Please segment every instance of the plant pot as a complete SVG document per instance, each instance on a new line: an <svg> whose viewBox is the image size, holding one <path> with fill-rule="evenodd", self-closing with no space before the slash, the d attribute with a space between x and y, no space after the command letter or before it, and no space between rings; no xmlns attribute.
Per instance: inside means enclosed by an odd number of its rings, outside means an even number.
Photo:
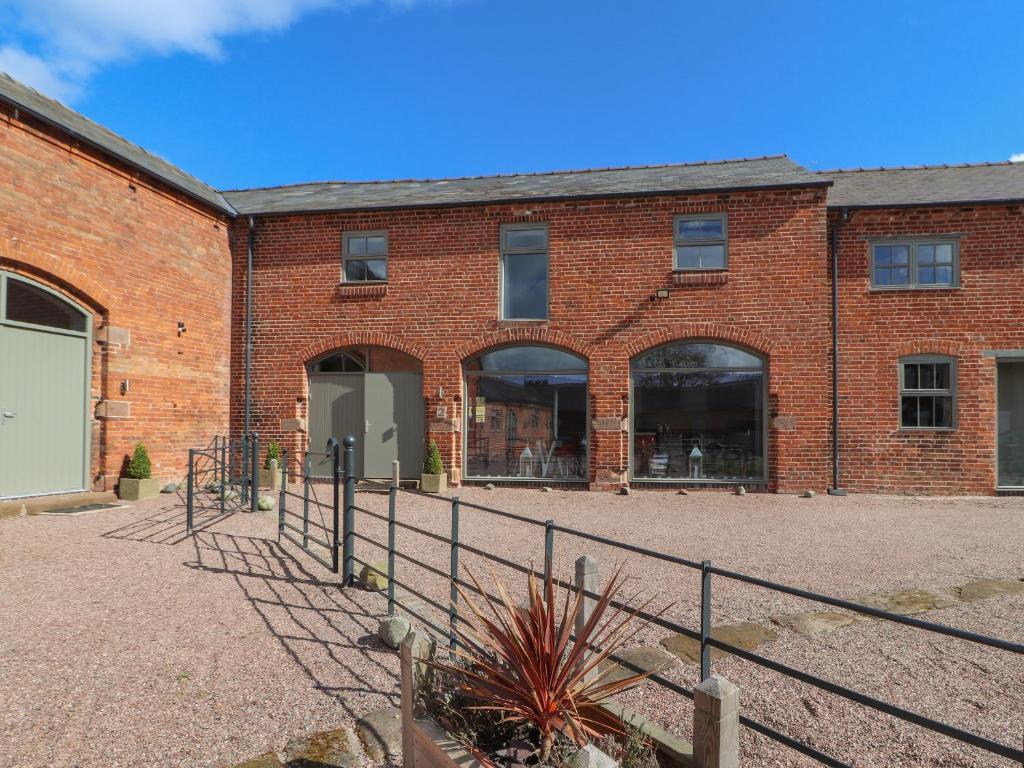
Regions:
<svg viewBox="0 0 1024 768"><path fill-rule="evenodd" d="M159 495L161 488L160 480L155 478L141 479L125 478L123 477L119 479L118 488L118 497L122 500L127 500L132 501L153 498Z"/></svg>
<svg viewBox="0 0 1024 768"><path fill-rule="evenodd" d="M447 489L447 473L439 474L421 474L421 480L420 489L425 492L430 493L439 493Z"/></svg>
<svg viewBox="0 0 1024 768"><path fill-rule="evenodd" d="M269 488L273 487L280 488L283 484L283 478L284 474L283 470L278 470L278 483L275 487L272 482L273 478L272 470L261 468L258 473L258 483L260 488Z"/></svg>

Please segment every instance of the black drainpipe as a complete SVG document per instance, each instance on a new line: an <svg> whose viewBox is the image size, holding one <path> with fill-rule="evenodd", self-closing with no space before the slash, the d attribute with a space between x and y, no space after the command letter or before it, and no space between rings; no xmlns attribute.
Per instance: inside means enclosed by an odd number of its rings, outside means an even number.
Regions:
<svg viewBox="0 0 1024 768"><path fill-rule="evenodd" d="M828 495L839 496L846 496L848 492L840 487L840 450L839 431L840 427L839 406L839 286L838 282L839 270L838 235L841 224L848 220L848 210L845 206L841 212L841 218L835 221L831 231L832 335L832 458L833 470L832 485L828 490Z"/></svg>
<svg viewBox="0 0 1024 768"><path fill-rule="evenodd" d="M245 329L245 386L243 438L250 434L251 418L251 380L252 346L253 275L254 237L254 218L250 216L248 222L247 266L246 277L246 306Z"/></svg>

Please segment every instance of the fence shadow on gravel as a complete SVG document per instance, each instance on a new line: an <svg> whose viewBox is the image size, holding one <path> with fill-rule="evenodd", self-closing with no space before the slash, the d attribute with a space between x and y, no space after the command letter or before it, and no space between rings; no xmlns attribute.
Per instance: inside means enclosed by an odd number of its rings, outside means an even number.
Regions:
<svg viewBox="0 0 1024 768"><path fill-rule="evenodd" d="M365 711L355 711L349 702L353 694L381 696L389 706L397 706L399 693L399 670L394 654L378 640L376 630L384 612L372 609L378 604L373 595L342 590L338 581L320 578L274 540L209 531L196 531L193 538L194 560L185 563L187 567L213 575L231 578L253 610L293 663L316 689L332 697L353 719L363 715ZM395 682L389 690L382 690L382 680ZM372 680L359 667L375 669ZM355 658L362 659L363 665L353 665Z"/></svg>

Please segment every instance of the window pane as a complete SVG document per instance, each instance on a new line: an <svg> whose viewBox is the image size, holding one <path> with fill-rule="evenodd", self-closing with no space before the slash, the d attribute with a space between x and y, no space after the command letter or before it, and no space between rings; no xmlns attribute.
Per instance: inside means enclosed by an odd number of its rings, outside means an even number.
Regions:
<svg viewBox="0 0 1024 768"><path fill-rule="evenodd" d="M920 373L920 389L935 389L935 383L934 371L936 365L929 363L919 365Z"/></svg>
<svg viewBox="0 0 1024 768"><path fill-rule="evenodd" d="M918 421L917 426L922 427L930 427L934 426L933 409L933 404L934 398L927 396L922 396L917 398L918 408Z"/></svg>
<svg viewBox="0 0 1024 768"><path fill-rule="evenodd" d="M533 229L510 229L506 231L506 247L509 249L545 249L547 246L547 232L546 228L535 228Z"/></svg>
<svg viewBox="0 0 1024 768"><path fill-rule="evenodd" d="M953 426L953 416L952 397L946 396L937 396L933 398L934 408L934 415L933 426L943 428L949 428Z"/></svg>
<svg viewBox="0 0 1024 768"><path fill-rule="evenodd" d="M953 249L952 245L947 243L935 246L936 260L937 263L948 264L952 264L953 254Z"/></svg>
<svg viewBox="0 0 1024 768"><path fill-rule="evenodd" d="M366 273L367 275L366 279L373 281L386 281L387 277L387 261L382 259L370 260L365 262Z"/></svg>
<svg viewBox="0 0 1024 768"><path fill-rule="evenodd" d="M585 374L485 375L467 377L466 421L467 425L466 468L468 477L549 478L572 480L586 480L587 422L587 378Z"/></svg>
<svg viewBox="0 0 1024 768"><path fill-rule="evenodd" d="M676 269L699 269L701 260L700 252L701 250L699 246L682 246L676 248Z"/></svg>
<svg viewBox="0 0 1024 768"><path fill-rule="evenodd" d="M934 267L927 266L923 266L918 268L918 277L917 282L924 285L933 284L936 282L936 271Z"/></svg>
<svg viewBox="0 0 1024 768"><path fill-rule="evenodd" d="M366 255L366 237L350 237L348 240L348 254L353 255Z"/></svg>
<svg viewBox="0 0 1024 768"><path fill-rule="evenodd" d="M953 285L953 277L952 266L940 266L935 269L935 283L943 285Z"/></svg>
<svg viewBox="0 0 1024 768"><path fill-rule="evenodd" d="M367 277L366 262L359 260L351 260L346 262L346 274L345 272L346 281L356 282L361 281L365 281Z"/></svg>
<svg viewBox="0 0 1024 768"><path fill-rule="evenodd" d="M935 389L950 389L951 381L950 371L951 365L948 363L936 363L934 365Z"/></svg>
<svg viewBox="0 0 1024 768"><path fill-rule="evenodd" d="M715 368L754 368L759 369L763 367L762 361L755 355L734 347L712 343L691 342L663 346L645 353L631 361L631 367L635 369L692 369Z"/></svg>
<svg viewBox="0 0 1024 768"><path fill-rule="evenodd" d="M891 271L891 276L890 285L909 285L909 269L906 267L894 267Z"/></svg>
<svg viewBox="0 0 1024 768"><path fill-rule="evenodd" d="M384 236L374 236L366 239L366 254L374 256L382 256L386 255L386 240Z"/></svg>
<svg viewBox="0 0 1024 768"><path fill-rule="evenodd" d="M725 267L725 247L722 245L709 245L701 247L701 267L705 269L720 269Z"/></svg>
<svg viewBox="0 0 1024 768"><path fill-rule="evenodd" d="M919 368L917 364L907 363L904 366L904 389L919 389Z"/></svg>
<svg viewBox="0 0 1024 768"><path fill-rule="evenodd" d="M909 247L905 245L898 245L891 248L892 262L895 265L905 265L909 264Z"/></svg>
<svg viewBox="0 0 1024 768"><path fill-rule="evenodd" d="M547 319L547 302L548 260L546 254L506 254L504 258L504 317L510 319Z"/></svg>
<svg viewBox="0 0 1024 768"><path fill-rule="evenodd" d="M923 244L918 246L917 252L918 260L918 264L934 264L935 260L935 249L933 245L929 244Z"/></svg>
<svg viewBox="0 0 1024 768"><path fill-rule="evenodd" d="M86 316L69 303L54 295L31 284L11 277L7 281L6 319L21 322L67 330L82 332L86 331Z"/></svg>
<svg viewBox="0 0 1024 768"><path fill-rule="evenodd" d="M1000 486L1024 486L1024 362L999 362L997 366L998 396L997 408L998 412L997 426L998 434L998 482Z"/></svg>
<svg viewBox="0 0 1024 768"><path fill-rule="evenodd" d="M891 265L891 254L892 250L890 246L874 246L874 257L876 266L887 266Z"/></svg>
<svg viewBox="0 0 1024 768"><path fill-rule="evenodd" d="M586 360L571 353L549 347L531 346L512 346L501 348L484 354L466 364L468 371L536 371L540 372L564 370L584 370L588 367Z"/></svg>
<svg viewBox="0 0 1024 768"><path fill-rule="evenodd" d="M763 372L644 372L633 373L634 412L633 471L635 477L665 479L691 479L754 480L764 477L764 453Z"/></svg>
<svg viewBox="0 0 1024 768"><path fill-rule="evenodd" d="M717 217L705 219L686 219L677 221L677 238L681 240L699 240L720 239L724 237L723 220Z"/></svg>
<svg viewBox="0 0 1024 768"><path fill-rule="evenodd" d="M901 426L906 427L914 427L918 426L917 415L917 398L912 396L903 396L901 400Z"/></svg>

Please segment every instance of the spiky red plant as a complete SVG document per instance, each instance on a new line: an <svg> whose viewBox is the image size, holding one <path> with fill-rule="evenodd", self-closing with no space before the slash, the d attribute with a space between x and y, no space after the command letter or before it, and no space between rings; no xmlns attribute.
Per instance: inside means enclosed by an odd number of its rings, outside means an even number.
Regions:
<svg viewBox="0 0 1024 768"><path fill-rule="evenodd" d="M631 601L617 601L625 580L620 566L596 599L586 624L573 640L572 635L585 595L568 589L558 609L554 576L548 574L541 589L533 572L528 577L528 605L518 608L499 579L493 578L498 599L492 598L470 572L470 579L485 602L484 608L460 586L459 593L472 613L455 632L465 648L456 652L465 665L434 662L434 666L450 675L456 690L479 703L473 709L498 711L504 715L502 722L525 722L534 725L540 734L540 760L548 760L558 731L580 746L604 734L622 732L614 718L601 706L601 702L646 678L646 673L611 682L605 681L614 665L598 668L622 644L626 631L639 609L626 608Z"/></svg>

